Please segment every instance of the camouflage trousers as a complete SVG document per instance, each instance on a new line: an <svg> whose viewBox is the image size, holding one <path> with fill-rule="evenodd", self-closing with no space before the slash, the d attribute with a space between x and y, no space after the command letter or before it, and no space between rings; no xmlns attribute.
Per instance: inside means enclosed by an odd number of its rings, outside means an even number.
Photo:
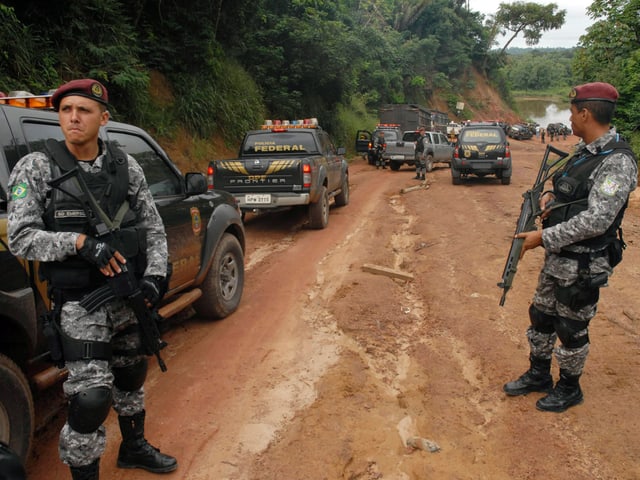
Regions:
<svg viewBox="0 0 640 480"><path fill-rule="evenodd" d="M597 303L587 305L577 310L573 310L557 300L555 291L557 286L565 287L575 282L575 277L569 276L569 279L558 278L548 274L544 270L540 273L537 287L532 303L534 307L544 314L554 317L561 317L580 322L585 325L575 333L576 338L588 335L588 328L590 320L594 317L597 309ZM532 356L539 358L550 358L554 353L560 368L572 375L581 375L589 352L589 343L577 348L568 348L561 343L554 348L558 337L556 333L544 333L530 327L526 330Z"/></svg>
<svg viewBox="0 0 640 480"><path fill-rule="evenodd" d="M416 172L425 172L426 170L426 159L424 153L419 153L415 155L415 164Z"/></svg>
<svg viewBox="0 0 640 480"><path fill-rule="evenodd" d="M137 331L124 334L119 332L137 322L134 312L119 299L106 304L90 314L76 302L67 302L63 305L60 319L63 332L76 339L111 342L115 352L111 361L101 360L89 360L67 361L65 365L69 372L69 376L62 386L67 399L89 388L106 387L112 389L114 410L120 415L130 416L144 410L144 388L131 392L122 391L113 385L114 377L110 367L124 367L138 362L141 357L117 355L117 351L133 350L139 347L140 341ZM64 463L73 466L83 466L91 463L103 454L106 444L106 431L103 424L93 433L84 434L74 431L66 422L59 436L59 456Z"/></svg>

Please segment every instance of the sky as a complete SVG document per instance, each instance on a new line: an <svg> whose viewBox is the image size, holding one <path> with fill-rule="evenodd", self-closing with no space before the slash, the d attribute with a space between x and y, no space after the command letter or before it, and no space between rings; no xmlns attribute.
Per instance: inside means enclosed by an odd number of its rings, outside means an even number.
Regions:
<svg viewBox="0 0 640 480"><path fill-rule="evenodd" d="M568 48L574 47L578 44L580 36L586 33L586 29L594 22L591 18L587 16L586 9L593 2L590 0L519 0L521 1L537 3L544 5L554 3L558 6L558 10L566 10L565 23L561 29L544 32L540 41L536 46L542 48L546 47L553 48L557 47ZM477 11L486 15L495 14L501 3L513 3L514 0L468 0L470 10ZM511 43L508 47L527 47L521 32ZM507 37L498 37L499 47L502 48L506 42L514 33L509 31Z"/></svg>

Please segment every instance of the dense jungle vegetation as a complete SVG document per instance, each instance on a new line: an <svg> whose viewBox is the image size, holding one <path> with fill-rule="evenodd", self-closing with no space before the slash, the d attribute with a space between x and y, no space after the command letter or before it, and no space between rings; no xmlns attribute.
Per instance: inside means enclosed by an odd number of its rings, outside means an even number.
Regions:
<svg viewBox="0 0 640 480"><path fill-rule="evenodd" d="M293 118L316 116L341 144L351 144L351 130L374 119L379 104L413 102L429 105L436 96L453 110L465 91L473 87L472 70L482 73L506 99L511 85L527 83L526 88L548 88L550 84L597 80L613 82L622 93L617 124L629 134L636 134L640 111L640 41L639 0L595 0L588 11L597 22L583 36L580 47L567 56L550 60L546 52L527 63L509 62L507 52L494 49L497 32L508 30L522 35L533 47L543 31L561 26L565 15L553 5L506 1L494 16L488 18L467 8L467 0L193 0L186 2L151 0L23 0L0 2L0 90L45 91L71 78L90 77L102 80L109 90L116 119L139 124L160 136L171 137L180 127L196 139L208 139L216 133L234 145L247 129L256 127L264 117Z"/></svg>

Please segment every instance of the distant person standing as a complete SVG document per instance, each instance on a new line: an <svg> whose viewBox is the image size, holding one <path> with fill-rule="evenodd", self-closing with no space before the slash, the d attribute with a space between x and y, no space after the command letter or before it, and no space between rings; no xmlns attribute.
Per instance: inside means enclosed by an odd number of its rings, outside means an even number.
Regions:
<svg viewBox="0 0 640 480"><path fill-rule="evenodd" d="M424 151L425 149L425 139L426 141L425 128L423 127L419 127L418 132L418 136L415 143L415 159L416 175L413 179L422 180L426 180L426 164Z"/></svg>
<svg viewBox="0 0 640 480"><path fill-rule="evenodd" d="M541 143L545 144L545 130L546 129L542 128L540 130L541 139Z"/></svg>

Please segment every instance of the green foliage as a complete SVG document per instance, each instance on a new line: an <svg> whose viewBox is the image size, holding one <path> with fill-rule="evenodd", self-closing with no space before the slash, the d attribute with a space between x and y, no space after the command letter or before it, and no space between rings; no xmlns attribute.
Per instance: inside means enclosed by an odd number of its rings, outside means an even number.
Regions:
<svg viewBox="0 0 640 480"><path fill-rule="evenodd" d="M581 82L602 81L615 85L620 94L614 123L623 134L631 140L635 152L640 154L640 136L638 128L640 121L640 18L637 13L640 6L640 0L595 0L588 9L589 15L596 21L581 38L578 50L573 65L577 77Z"/></svg>
<svg viewBox="0 0 640 480"><path fill-rule="evenodd" d="M572 71L573 50L534 50L517 55L509 55L508 60L503 70L512 89L523 91L534 91L547 90L563 86L566 91L574 82Z"/></svg>
<svg viewBox="0 0 640 480"><path fill-rule="evenodd" d="M566 10L557 10L558 6L554 3L543 5L531 2L518 1L508 4L502 2L493 20L494 33L508 31L512 32L512 36L505 44L502 50L504 52L508 47L512 40L522 33L527 45L532 46L537 44L545 31L561 28L564 23Z"/></svg>

